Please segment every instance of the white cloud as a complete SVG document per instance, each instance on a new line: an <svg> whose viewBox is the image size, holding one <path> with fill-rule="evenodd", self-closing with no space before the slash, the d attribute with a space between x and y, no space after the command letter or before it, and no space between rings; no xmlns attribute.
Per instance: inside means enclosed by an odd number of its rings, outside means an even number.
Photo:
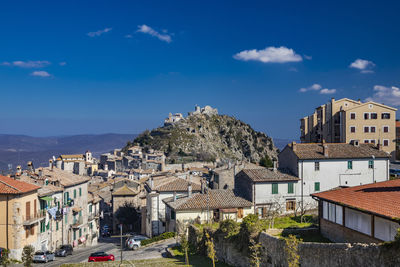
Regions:
<svg viewBox="0 0 400 267"><path fill-rule="evenodd" d="M372 101L380 103L384 103L389 105L400 106L400 90L399 88L394 86L388 87L380 85L375 85L373 89L374 93L372 97L367 98L366 101Z"/></svg>
<svg viewBox="0 0 400 267"><path fill-rule="evenodd" d="M86 34L90 37L96 37L108 32L109 32L113 29L111 28L105 28L105 29L96 31L94 32L90 32Z"/></svg>
<svg viewBox="0 0 400 267"><path fill-rule="evenodd" d="M319 84L313 84L312 86L305 88L300 88L299 91L300 92L302 93L310 91L317 91L321 94L332 94L336 93L336 89L332 89L324 88Z"/></svg>
<svg viewBox="0 0 400 267"><path fill-rule="evenodd" d="M303 54L305 55L303 55L305 59L310 60L312 60L312 56L310 56Z"/></svg>
<svg viewBox="0 0 400 267"><path fill-rule="evenodd" d="M306 88L302 88L298 91L302 92L313 91L317 91L321 89L323 87L319 84L314 84L311 86Z"/></svg>
<svg viewBox="0 0 400 267"><path fill-rule="evenodd" d="M283 46L279 47L268 47L262 50L255 50L257 49L249 50L245 50L238 53L232 57L238 60L247 61L251 60L258 61L265 63L276 63L297 62L302 61L302 57L300 55L296 54L294 50Z"/></svg>
<svg viewBox="0 0 400 267"><path fill-rule="evenodd" d="M49 77L51 76L48 72L44 71L35 71L31 73L32 76L45 77Z"/></svg>
<svg viewBox="0 0 400 267"><path fill-rule="evenodd" d="M171 36L170 34L166 34L167 30L163 30L164 34L162 34L152 28L148 26L143 24L144 25L138 25L139 30L138 28L137 32L142 32L140 33L148 34L159 39L160 40L169 43L172 41Z"/></svg>
<svg viewBox="0 0 400 267"><path fill-rule="evenodd" d="M14 66L24 68L42 68L47 66L51 64L49 61L15 61L11 62L2 62L1 65L6 66Z"/></svg>
<svg viewBox="0 0 400 267"><path fill-rule="evenodd" d="M321 90L320 89L320 94L332 94L336 93L336 89L329 89L325 88Z"/></svg>
<svg viewBox="0 0 400 267"><path fill-rule="evenodd" d="M350 68L354 68L360 70L361 73L371 73L375 72L371 69L376 65L371 61L362 59L357 59L349 65Z"/></svg>
<svg viewBox="0 0 400 267"><path fill-rule="evenodd" d="M60 62L59 64L60 66L64 66L68 63L64 62Z"/></svg>

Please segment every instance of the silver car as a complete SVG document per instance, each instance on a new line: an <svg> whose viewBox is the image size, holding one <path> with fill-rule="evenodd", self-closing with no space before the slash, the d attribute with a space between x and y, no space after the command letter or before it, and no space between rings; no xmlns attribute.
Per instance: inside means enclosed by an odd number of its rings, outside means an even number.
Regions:
<svg viewBox="0 0 400 267"><path fill-rule="evenodd" d="M46 252L41 251L37 251L34 255L33 260L33 262L44 262L46 263L50 261L54 261L55 255L53 252L49 251L44 251Z"/></svg>

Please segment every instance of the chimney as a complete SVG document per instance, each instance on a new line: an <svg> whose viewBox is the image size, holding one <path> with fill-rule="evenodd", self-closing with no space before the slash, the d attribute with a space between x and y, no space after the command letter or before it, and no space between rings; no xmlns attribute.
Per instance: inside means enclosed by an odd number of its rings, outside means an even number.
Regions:
<svg viewBox="0 0 400 267"><path fill-rule="evenodd" d="M173 194L173 201L175 202L177 200L177 196L175 191Z"/></svg>
<svg viewBox="0 0 400 267"><path fill-rule="evenodd" d="M277 160L275 159L273 159L273 170L276 174L277 170Z"/></svg>
<svg viewBox="0 0 400 267"><path fill-rule="evenodd" d="M154 185L153 177L151 177L150 180L150 188L153 189Z"/></svg>
<svg viewBox="0 0 400 267"><path fill-rule="evenodd" d="M108 170L108 164L104 164L104 170Z"/></svg>
<svg viewBox="0 0 400 267"><path fill-rule="evenodd" d="M236 168L237 163L235 163L233 167L233 172L234 178L236 176L237 166Z"/></svg>
<svg viewBox="0 0 400 267"><path fill-rule="evenodd" d="M38 174L39 178L42 178L43 174L43 169L41 168L38 169Z"/></svg>
<svg viewBox="0 0 400 267"><path fill-rule="evenodd" d="M378 140L378 142L377 147L379 151L382 151L382 146L380 142L380 140Z"/></svg>
<svg viewBox="0 0 400 267"><path fill-rule="evenodd" d="M328 151L328 147L325 143L323 146L323 154L326 158L327 157L329 156Z"/></svg>
<svg viewBox="0 0 400 267"><path fill-rule="evenodd" d="M54 167L53 162L53 161L51 158L49 161L49 167L52 171L53 169L53 165Z"/></svg>
<svg viewBox="0 0 400 267"><path fill-rule="evenodd" d="M228 161L228 169L231 169L232 165L230 161Z"/></svg>
<svg viewBox="0 0 400 267"><path fill-rule="evenodd" d="M296 142L294 141L292 141L292 148L293 152L296 152Z"/></svg>
<svg viewBox="0 0 400 267"><path fill-rule="evenodd" d="M188 197L191 197L192 193L192 186L190 181L188 184Z"/></svg>
<svg viewBox="0 0 400 267"><path fill-rule="evenodd" d="M28 161L27 166L28 173L29 172L34 173L35 171L32 161Z"/></svg>
<svg viewBox="0 0 400 267"><path fill-rule="evenodd" d="M22 174L22 169L20 165L19 164L16 168L16 175L19 176Z"/></svg>
<svg viewBox="0 0 400 267"><path fill-rule="evenodd" d="M205 181L203 180L201 180L201 193L204 194L205 192L205 188L206 184L205 186Z"/></svg>

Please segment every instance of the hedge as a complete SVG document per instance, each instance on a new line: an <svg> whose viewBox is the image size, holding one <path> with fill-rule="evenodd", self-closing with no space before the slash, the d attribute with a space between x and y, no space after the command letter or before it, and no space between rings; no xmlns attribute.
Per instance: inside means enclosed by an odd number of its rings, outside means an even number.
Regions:
<svg viewBox="0 0 400 267"><path fill-rule="evenodd" d="M158 236L148 239L142 240L141 242L141 246L145 246L145 245L153 243L158 241L175 237L175 232L166 232Z"/></svg>

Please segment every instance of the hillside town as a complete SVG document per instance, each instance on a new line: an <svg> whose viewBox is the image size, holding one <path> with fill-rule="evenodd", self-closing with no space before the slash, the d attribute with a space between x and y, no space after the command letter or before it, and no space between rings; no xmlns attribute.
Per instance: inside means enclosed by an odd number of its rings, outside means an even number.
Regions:
<svg viewBox="0 0 400 267"><path fill-rule="evenodd" d="M101 155L99 159L93 157L90 151L73 155L61 155L51 158L47 167L35 167L33 162L28 162L26 166L19 166L7 176L0 176L0 234L0 247L8 250L10 259L22 260L24 246L31 245L37 251L55 251L57 256L67 256L69 246L73 250L85 249L123 237L138 236L149 239L168 233L178 233L195 225L213 225L229 220L239 224L250 215L256 215L260 221L270 222L266 233L272 233L279 218L315 218L311 231L317 236L332 243L363 243L367 246L384 242L392 242L399 236L400 220L400 181L397 177L400 167L396 162L397 141L400 133L395 108L371 101L364 103L345 98L338 100L333 99L318 107L313 114L300 119L300 143L292 140L276 157L257 162L246 160L216 158L214 162L198 161L171 164L167 162L167 152L135 144L126 148L119 148ZM201 108L196 106L195 111L189 112L187 116L218 116L218 110L208 106ZM180 113L168 116L164 123L166 128L187 119ZM140 242L132 246L126 245L128 249L140 250ZM280 259L271 259L276 267ZM233 256L227 263L235 265Z"/></svg>

